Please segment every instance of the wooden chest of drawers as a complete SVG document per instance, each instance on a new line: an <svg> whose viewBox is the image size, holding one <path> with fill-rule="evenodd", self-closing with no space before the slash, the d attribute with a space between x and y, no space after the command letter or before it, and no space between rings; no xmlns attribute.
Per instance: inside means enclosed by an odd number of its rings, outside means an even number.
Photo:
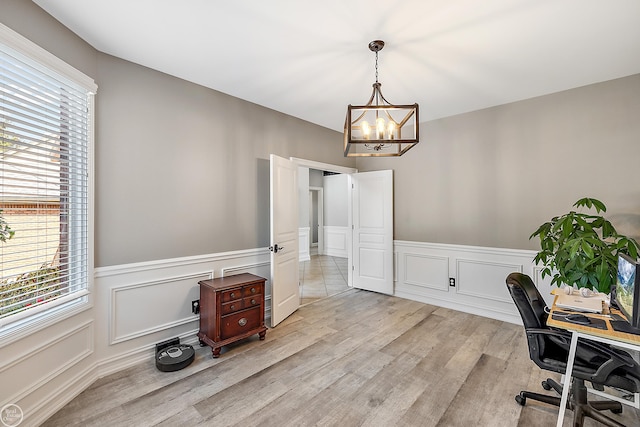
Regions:
<svg viewBox="0 0 640 427"><path fill-rule="evenodd" d="M221 348L226 345L258 333L260 339L264 340L267 329L264 324L264 295L266 279L249 273L245 273L215 279L200 281L200 329L198 334L201 344L211 346L214 359L219 357Z"/></svg>

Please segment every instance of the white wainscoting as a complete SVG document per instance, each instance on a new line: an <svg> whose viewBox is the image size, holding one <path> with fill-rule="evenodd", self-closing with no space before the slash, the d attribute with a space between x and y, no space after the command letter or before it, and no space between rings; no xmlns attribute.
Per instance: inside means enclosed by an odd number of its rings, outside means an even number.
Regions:
<svg viewBox="0 0 640 427"><path fill-rule="evenodd" d="M324 254L328 256L347 258L348 256L348 234L350 230L348 227L334 226L323 226L324 240Z"/></svg>
<svg viewBox="0 0 640 427"><path fill-rule="evenodd" d="M536 251L466 246L404 241L394 241L395 277L395 295L401 297L509 322L521 324L520 316L506 288L505 279L510 272L521 272L532 277L548 304L553 303L550 294L549 278L541 279L541 269L532 263ZM455 287L450 286L450 278L454 279Z"/></svg>
<svg viewBox="0 0 640 427"><path fill-rule="evenodd" d="M93 335L93 322L87 321L70 329L58 336L52 337L45 342L38 343L39 345L31 351L25 353L13 355L12 360L3 361L0 371L0 382L14 393L8 399L9 403L18 402L37 392L49 382L63 375L81 361L91 355L94 350Z"/></svg>
<svg viewBox="0 0 640 427"><path fill-rule="evenodd" d="M212 278L212 271L137 283L114 287L111 291L111 313L110 344L115 344L193 322L193 315L191 311L191 301L199 299L199 288L193 284ZM145 313L144 317L139 315L142 309ZM153 310L147 310L148 307L153 307ZM180 299L171 299L175 297Z"/></svg>
<svg viewBox="0 0 640 427"><path fill-rule="evenodd" d="M198 315L191 314L191 302L200 298L198 281L247 272L267 278L265 301L265 316L269 318L271 297L269 252L266 248L217 254L103 268L96 269L96 289L103 295L108 296L109 306L107 311L109 330L109 347L124 348L131 358L130 352L139 348L139 343L155 344L169 337L195 335L198 329Z"/></svg>
<svg viewBox="0 0 640 427"><path fill-rule="evenodd" d="M310 260L310 227L299 227L299 262L304 262Z"/></svg>
<svg viewBox="0 0 640 427"><path fill-rule="evenodd" d="M3 353L5 360L0 361L0 384L13 384L10 394L0 393L0 404L18 403L25 414L23 425L39 425L98 379L141 362L151 363L155 355L155 344L170 338L179 337L183 343L197 345L198 315L191 314L191 302L199 298L199 280L248 272L267 278L265 297L265 317L270 318L271 295L270 272L270 253L266 247L248 250L97 268L91 297L94 303L92 312L86 311L76 318L91 317L74 324L73 318L49 328L51 338L37 341L29 337L12 344L9 358ZM39 334L47 336L47 331L43 329Z"/></svg>

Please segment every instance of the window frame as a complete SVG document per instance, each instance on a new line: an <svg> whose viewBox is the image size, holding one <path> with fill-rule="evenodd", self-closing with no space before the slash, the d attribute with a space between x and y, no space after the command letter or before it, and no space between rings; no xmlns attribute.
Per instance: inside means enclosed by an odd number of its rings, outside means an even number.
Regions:
<svg viewBox="0 0 640 427"><path fill-rule="evenodd" d="M46 74L50 75L54 74L69 80L85 89L88 94L87 163L87 210L86 263L87 267L86 276L86 288L71 300L59 303L51 307L42 306L25 312L30 314L7 322L0 323L0 347L50 326L72 316L89 309L93 307L94 253L94 185L95 109L95 95L98 90L94 80L49 52L4 25L0 22L0 43L8 48L15 57Z"/></svg>

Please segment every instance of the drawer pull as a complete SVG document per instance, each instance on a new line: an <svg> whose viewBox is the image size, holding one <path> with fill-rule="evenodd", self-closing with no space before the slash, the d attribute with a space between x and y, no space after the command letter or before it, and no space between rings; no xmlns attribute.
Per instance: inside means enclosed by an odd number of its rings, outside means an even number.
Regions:
<svg viewBox="0 0 640 427"><path fill-rule="evenodd" d="M234 310L235 309L235 305L231 304L233 305L230 305L230 310Z"/></svg>
<svg viewBox="0 0 640 427"><path fill-rule="evenodd" d="M231 292L233 293L230 293L230 297L233 298L235 298L235 293Z"/></svg>
<svg viewBox="0 0 640 427"><path fill-rule="evenodd" d="M255 299L251 299L251 304L254 305L256 304L256 300Z"/></svg>
<svg viewBox="0 0 640 427"><path fill-rule="evenodd" d="M247 324L247 320L246 318L242 318L238 320L238 324L242 327L246 325Z"/></svg>
<svg viewBox="0 0 640 427"><path fill-rule="evenodd" d="M255 287L252 287L250 291L251 293L255 293L256 291Z"/></svg>

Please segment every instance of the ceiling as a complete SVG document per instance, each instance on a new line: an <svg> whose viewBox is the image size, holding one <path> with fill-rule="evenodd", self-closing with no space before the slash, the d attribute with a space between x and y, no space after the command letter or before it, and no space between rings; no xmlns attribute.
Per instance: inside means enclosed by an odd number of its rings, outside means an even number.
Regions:
<svg viewBox="0 0 640 427"><path fill-rule="evenodd" d="M393 104L419 103L421 122L640 73L640 0L326 0L313 2L285 0L33 0L38 5L100 51L341 132L348 104L364 104L369 98L375 78L375 54L368 49L368 42L380 38L387 44L379 54L379 78L384 96Z"/></svg>

